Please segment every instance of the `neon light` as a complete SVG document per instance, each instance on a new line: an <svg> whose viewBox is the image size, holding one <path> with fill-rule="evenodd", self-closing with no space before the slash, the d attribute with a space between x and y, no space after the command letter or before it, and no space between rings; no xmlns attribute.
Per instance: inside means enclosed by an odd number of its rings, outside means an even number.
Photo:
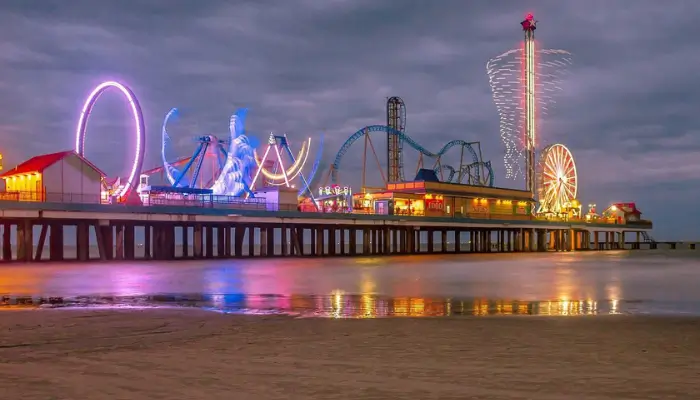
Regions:
<svg viewBox="0 0 700 400"><path fill-rule="evenodd" d="M309 144L307 146L306 143L302 144L302 149L304 149L305 144L306 146L306 150L303 154L303 159L301 163L300 164L301 167L296 170L289 179L292 180L296 178L301 173L303 166L305 166L309 156L311 143L311 138L309 138L307 143ZM302 157L301 153L302 153L300 150L300 155L297 156L297 158ZM308 186L308 183L304 182L304 184ZM302 180L304 180L305 182L305 180L302 176Z"/></svg>
<svg viewBox="0 0 700 400"><path fill-rule="evenodd" d="M260 174L264 169L261 165L262 164L258 163L258 170L255 175L252 182L250 189L252 191L258 178ZM267 159L267 157L271 148L269 145L264 153L263 160ZM257 157L255 157L256 159L256 163L257 161Z"/></svg>
<svg viewBox="0 0 700 400"><path fill-rule="evenodd" d="M487 61L486 67L494 101L500 117L500 135L505 147L504 161L506 172L506 178L516 178L523 174L522 158L525 158L525 164L530 163L525 173L527 183L532 185L533 177L527 175L533 170L529 167L535 165L534 151L537 145L537 119L551 111L556 93L562 91L561 82L572 62L571 55L568 51L552 49L537 49L534 37L537 21L529 14L521 23L524 34L524 40L520 49L510 50Z"/></svg>
<svg viewBox="0 0 700 400"><path fill-rule="evenodd" d="M575 201L577 194L577 172L574 157L568 148L562 144L555 144L546 147L541 153L538 169L538 192L539 204L538 213L552 213L559 214L565 211Z"/></svg>
<svg viewBox="0 0 700 400"><path fill-rule="evenodd" d="M171 185L175 184L176 178L173 174L173 170L179 173L166 159L166 143L170 140L169 135L167 132L167 124L170 119L174 117L178 114L177 108L172 108L166 115L162 125L161 132L162 139L161 148L161 156L166 176Z"/></svg>
<svg viewBox="0 0 700 400"><path fill-rule="evenodd" d="M524 61L525 83L525 117L526 135L525 139L526 147L526 190L531 191L534 195L535 185L535 151L536 129L536 117L535 113L536 109L535 60L535 41L534 36L535 22L532 15L528 14L527 18L523 23L523 28L525 31Z"/></svg>
<svg viewBox="0 0 700 400"><path fill-rule="evenodd" d="M319 196L327 196L334 195L338 196L341 195L348 196L352 195L352 189L346 186L341 188L338 184L333 186L319 187L318 190Z"/></svg>
<svg viewBox="0 0 700 400"><path fill-rule="evenodd" d="M256 162L263 175L271 181L280 181L285 179L285 172L287 176L292 175L296 177L303 167L308 157L308 152L310 148L311 140L309 137L308 141L302 143L302 147L298 155L293 161L292 166L281 173L277 174L270 172L263 167L263 163L266 159L266 155L261 159L257 156L257 152L254 152ZM271 136L273 143L268 145L268 150L266 150L266 154L272 146L275 146L279 161L280 156L273 134ZM283 165L281 161L279 165Z"/></svg>
<svg viewBox="0 0 700 400"><path fill-rule="evenodd" d="M106 81L95 87L86 100L83 106L80 116L76 132L76 144L75 151L81 156L85 157L84 150L86 130L89 117L97 99L108 89L112 87L120 90L127 99L134 118L136 142L134 158L129 177L126 183L117 193L117 197L123 198L137 185L137 178L141 173L144 157L142 150L145 143L145 127L143 115L141 108L137 99L133 92L126 86L118 82L112 81Z"/></svg>
<svg viewBox="0 0 700 400"><path fill-rule="evenodd" d="M277 158L279 163L281 167L285 182L287 187L291 186L290 185L286 169L282 161L278 146L275 143L274 147Z"/></svg>
<svg viewBox="0 0 700 400"><path fill-rule="evenodd" d="M257 151L253 151L253 158L258 167L250 187L252 191L261 175L263 175L267 183L274 186L279 186L286 185L287 187L294 188L293 182L298 176L301 181L301 188L298 192L299 197L308 192L313 204L318 208L314 198L313 193L309 188L309 184L302 171L308 160L311 146L311 137L303 141L299 152L295 157L290 148L286 135L282 136L276 136L271 132L268 139L268 145L262 158L259 157ZM273 147L276 159L277 166L281 169L281 173L272 172L267 169L264 164L267 160L269 154ZM281 151L284 151L293 164L288 168L284 164ZM318 158L312 171L312 176L316 173Z"/></svg>

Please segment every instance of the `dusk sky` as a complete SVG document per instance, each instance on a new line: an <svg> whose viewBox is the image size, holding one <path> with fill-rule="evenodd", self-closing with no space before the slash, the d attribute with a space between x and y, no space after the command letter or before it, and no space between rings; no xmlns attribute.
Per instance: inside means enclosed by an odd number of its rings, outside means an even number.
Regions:
<svg viewBox="0 0 700 400"><path fill-rule="evenodd" d="M485 66L489 59L522 44L520 21L531 11L539 22L536 36L540 47L569 50L575 60L554 108L540 126L539 144L563 143L573 151L579 173L579 198L583 204L597 202L599 210L614 202L635 201L645 217L654 220L656 239L700 239L700 103L700 51L696 40L700 35L700 3L696 0L575 1L353 0L114 0L3 0L0 6L0 148L7 169L33 155L73 148L79 109L90 90L104 80L116 79L130 86L141 102L147 123L146 168L159 165L160 125L170 107L180 107L183 117L175 131L184 157L195 149L189 138L201 133L227 135L229 117L238 107L249 107L247 131L262 140L271 131L297 138L325 136L324 158L326 166L348 136L366 125L385 124L385 98L398 95L407 103L407 134L434 151L453 138L480 142L484 158L493 162L498 187L523 188L524 182L505 179L498 113L492 99ZM91 119L86 146L87 157L111 175L124 174L132 157L133 127L119 94L104 94ZM363 143L357 143L342 161L340 183L359 187ZM408 155L405 176L415 175L415 157ZM383 150L385 139L378 136L373 139ZM379 185L376 172L369 183Z"/></svg>

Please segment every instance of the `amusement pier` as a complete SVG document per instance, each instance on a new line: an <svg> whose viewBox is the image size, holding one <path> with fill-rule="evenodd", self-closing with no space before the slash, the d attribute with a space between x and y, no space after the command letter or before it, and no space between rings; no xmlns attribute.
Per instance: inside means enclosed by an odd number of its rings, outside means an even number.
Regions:
<svg viewBox="0 0 700 400"><path fill-rule="evenodd" d="M491 162L483 160L480 142L465 137L431 150L423 146L406 132L406 104L397 96L386 100L386 122L363 127L352 133L336 154L328 170L321 171L323 138L303 138L272 133L255 139L245 128L248 110L239 108L228 120L229 132L223 135L192 133L193 148L183 152L168 129L182 114L176 107L165 113L161 131L161 162L153 168L144 168L144 145L158 136L148 135L138 98L129 86L115 81L102 82L88 96L78 118L74 149L37 156L3 171L0 197L1 261L128 260L165 260L253 257L413 255L418 254L570 251L657 248L649 233L653 223L644 219L633 201L606 205L599 214L594 203L585 210L578 200L578 171L572 152L562 143L539 148L538 110L557 89L558 70L571 64L570 54L562 50L537 49L535 38L536 20L529 14L521 23L525 45L488 61L487 73L501 122L500 135L505 147L506 179L524 178L525 189L510 189L496 179ZM133 119L132 150L127 177L109 178L84 149L89 117L98 99L107 92L122 95ZM344 155L362 148L362 171L346 171L345 178L362 179L359 186L348 183L341 174ZM416 165L406 166L408 158L417 159Z"/></svg>

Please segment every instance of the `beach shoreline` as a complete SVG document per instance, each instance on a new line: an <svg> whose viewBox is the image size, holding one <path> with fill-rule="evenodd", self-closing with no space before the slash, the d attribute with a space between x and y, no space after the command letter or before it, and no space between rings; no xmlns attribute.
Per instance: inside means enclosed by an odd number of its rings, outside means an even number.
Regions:
<svg viewBox="0 0 700 400"><path fill-rule="evenodd" d="M0 311L0 362L5 366L0 382L7 397L29 399L111 399L115 398L146 399L173 397L188 399L291 399L432 399L569 399L700 398L695 378L700 374L700 318L685 316L628 316L622 315L559 317L523 316L492 316L486 317L343 319L231 315L195 309L148 309L114 310L74 309L45 309Z"/></svg>

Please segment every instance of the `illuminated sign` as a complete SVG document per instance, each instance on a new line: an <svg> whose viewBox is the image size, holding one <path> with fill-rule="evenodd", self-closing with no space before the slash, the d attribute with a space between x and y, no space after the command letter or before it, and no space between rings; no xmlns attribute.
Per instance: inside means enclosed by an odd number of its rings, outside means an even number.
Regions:
<svg viewBox="0 0 700 400"><path fill-rule="evenodd" d="M484 214L488 214L490 211L488 204L480 204L476 203L478 204L469 204L468 207L468 212L471 213Z"/></svg>
<svg viewBox="0 0 700 400"><path fill-rule="evenodd" d="M319 196L343 195L347 196L352 194L352 189L346 186L342 187L338 185L332 185L334 186L319 187L318 192Z"/></svg>
<svg viewBox="0 0 700 400"><path fill-rule="evenodd" d="M426 199L425 201L426 203L426 207L428 210L435 211L440 211L444 210L444 201L441 199Z"/></svg>

